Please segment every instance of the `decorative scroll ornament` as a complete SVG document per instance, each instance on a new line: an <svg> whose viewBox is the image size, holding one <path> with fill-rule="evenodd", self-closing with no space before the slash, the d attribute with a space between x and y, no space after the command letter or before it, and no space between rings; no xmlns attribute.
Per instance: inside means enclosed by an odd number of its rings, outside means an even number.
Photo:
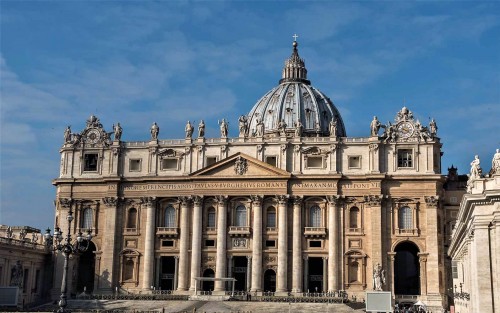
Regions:
<svg viewBox="0 0 500 313"><path fill-rule="evenodd" d="M169 148L164 148L166 149L160 149L157 153L157 155L161 158L159 159L168 158L180 158L186 154L185 152L177 151L173 149Z"/></svg>
<svg viewBox="0 0 500 313"><path fill-rule="evenodd" d="M385 143L404 142L418 142L432 140L435 136L437 129L436 123L433 119L428 127L422 125L419 120L415 120L412 112L405 107L403 107L397 114L394 120L395 124L388 123L387 125L381 125L380 127L384 128L384 132L382 135ZM428 130L430 126L431 130Z"/></svg>
<svg viewBox="0 0 500 313"><path fill-rule="evenodd" d="M234 167L235 173L238 175L242 175L246 173L248 169L248 167L247 160L243 158L240 156L238 156L235 162Z"/></svg>
<svg viewBox="0 0 500 313"><path fill-rule="evenodd" d="M233 239L233 247L236 248L246 248L247 246L247 240L242 238L237 238Z"/></svg>
<svg viewBox="0 0 500 313"><path fill-rule="evenodd" d="M86 120L86 128L82 132L78 133L71 133L71 129L69 125L64 133L65 145L74 146L72 147L78 146L103 147L108 147L112 144L111 135L115 133L115 131L110 132L106 132L103 127L99 120L96 116L92 115Z"/></svg>
<svg viewBox="0 0 500 313"><path fill-rule="evenodd" d="M60 197L59 202L61 206L61 207L65 208L69 208L71 206L72 202L73 202L71 198L61 198Z"/></svg>
<svg viewBox="0 0 500 313"><path fill-rule="evenodd" d="M102 200L105 205L109 207L116 207L119 201L119 199L115 197L106 197L102 199Z"/></svg>
<svg viewBox="0 0 500 313"><path fill-rule="evenodd" d="M375 152L378 151L379 147L379 145L377 144L373 144L373 143L369 145L369 149L371 152Z"/></svg>

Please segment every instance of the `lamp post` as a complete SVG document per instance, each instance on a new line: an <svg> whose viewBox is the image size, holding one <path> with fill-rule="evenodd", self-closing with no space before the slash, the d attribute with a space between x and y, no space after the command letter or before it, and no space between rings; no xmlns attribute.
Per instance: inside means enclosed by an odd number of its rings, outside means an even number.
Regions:
<svg viewBox="0 0 500 313"><path fill-rule="evenodd" d="M63 233L58 226L54 230L54 235L50 235L50 229L48 228L44 236L46 241L46 245L52 250L62 252L64 259L64 264L60 299L58 303L59 306L58 313L68 312L64 309L67 305L67 298L66 294L67 290L67 284L68 264L70 255L81 253L87 251L92 237L90 228L87 232L85 236L80 232L78 232L75 243L71 243L71 223L73 220L73 211L70 209L67 216L68 226L68 231L66 237L63 239Z"/></svg>

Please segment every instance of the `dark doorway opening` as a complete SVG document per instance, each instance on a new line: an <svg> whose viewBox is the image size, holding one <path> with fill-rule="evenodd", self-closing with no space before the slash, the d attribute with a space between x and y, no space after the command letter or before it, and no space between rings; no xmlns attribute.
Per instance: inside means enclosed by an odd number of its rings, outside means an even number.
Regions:
<svg viewBox="0 0 500 313"><path fill-rule="evenodd" d="M202 281L202 291L213 291L214 289L214 281ZM215 276L215 274L213 270L211 269L206 269L203 273L203 277L207 277L214 278Z"/></svg>
<svg viewBox="0 0 500 313"><path fill-rule="evenodd" d="M395 293L399 295L420 295L420 272L419 259L418 255L419 251L418 247L414 244L410 242L401 242L395 249L396 254L395 259L394 271L395 279L394 278L395 285Z"/></svg>
<svg viewBox="0 0 500 313"><path fill-rule="evenodd" d="M275 292L276 290L276 273L274 270L270 269L269 269L265 271L264 276L264 291L269 292Z"/></svg>
<svg viewBox="0 0 500 313"><path fill-rule="evenodd" d="M174 290L175 288L174 284L175 270L175 258L172 256L164 256L160 258L161 265L160 284L161 291L162 290Z"/></svg>
<svg viewBox="0 0 500 313"><path fill-rule="evenodd" d="M246 291L247 268L248 264L247 257L245 256L235 256L237 257L233 257L233 266L232 270L233 276L236 280L235 285L234 287L235 291Z"/></svg>
<svg viewBox="0 0 500 313"><path fill-rule="evenodd" d="M95 269L95 255L96 247L93 242L89 242L89 247L84 253L80 255L78 263L78 269L77 292L80 293L85 290L88 294L92 292L94 287Z"/></svg>
<svg viewBox="0 0 500 313"><path fill-rule="evenodd" d="M308 285L307 289L311 292L323 292L323 258L319 257L310 257L308 260L308 271L309 275L308 280Z"/></svg>

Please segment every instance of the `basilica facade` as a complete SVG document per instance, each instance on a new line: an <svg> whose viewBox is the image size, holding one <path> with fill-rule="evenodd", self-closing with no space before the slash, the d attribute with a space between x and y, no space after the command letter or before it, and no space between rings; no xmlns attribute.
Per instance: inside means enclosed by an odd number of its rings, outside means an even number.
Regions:
<svg viewBox="0 0 500 313"><path fill-rule="evenodd" d="M239 134L232 138L228 133L227 120L220 121L220 138L206 138L204 121L197 125L185 124L185 139L163 139L160 131L161 123L153 123L145 141L123 141L121 124L114 125L112 133L107 133L97 117L91 115L82 131L74 134L68 126L61 151L59 177L52 182L56 188L56 226L67 230L66 214L72 209L75 217L72 233L92 229L92 246L86 253L71 261L69 289L75 294L84 291L98 293L121 291L144 293L153 289L170 290L179 294L192 294L195 290L210 290L222 294L229 288L224 278L235 278L235 289L259 294L266 291L299 296L305 292L323 292L344 290L363 299L365 291L374 289L392 291L395 299L422 300L433 308L446 306L445 276L442 226L443 212L441 201L444 180L441 174L441 144L434 119L428 126L423 126L406 106L396 113L394 121L384 125L375 117L370 121L359 121L366 126L367 137L357 138L349 137L340 113L329 98L310 84L304 60L298 54L298 43L294 42L291 56L286 60L279 84L261 98L249 112L239 118ZM62 277L56 270L56 287Z"/></svg>

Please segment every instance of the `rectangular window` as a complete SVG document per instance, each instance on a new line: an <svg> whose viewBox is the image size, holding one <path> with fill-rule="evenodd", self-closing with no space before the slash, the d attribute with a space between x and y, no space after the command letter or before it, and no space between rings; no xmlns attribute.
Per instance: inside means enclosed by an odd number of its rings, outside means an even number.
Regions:
<svg viewBox="0 0 500 313"><path fill-rule="evenodd" d="M307 158L307 168L322 168L323 166L323 157L319 156L320 157L316 156L313 157L311 156Z"/></svg>
<svg viewBox="0 0 500 313"><path fill-rule="evenodd" d="M205 240L205 246L208 247L214 247L215 245L215 240Z"/></svg>
<svg viewBox="0 0 500 313"><path fill-rule="evenodd" d="M174 241L172 240L163 240L162 243L162 247L173 247L174 245Z"/></svg>
<svg viewBox="0 0 500 313"><path fill-rule="evenodd" d="M266 163L276 167L277 165L277 157L275 156L267 156L265 159L265 161Z"/></svg>
<svg viewBox="0 0 500 313"><path fill-rule="evenodd" d="M29 271L28 269L24 269L23 286L23 293L26 293L28 289L27 290L28 286L29 276Z"/></svg>
<svg viewBox="0 0 500 313"><path fill-rule="evenodd" d="M274 240L266 240L266 247L276 247L276 241Z"/></svg>
<svg viewBox="0 0 500 313"><path fill-rule="evenodd" d="M457 261L452 261L452 275L453 279L458 279L458 270Z"/></svg>
<svg viewBox="0 0 500 313"><path fill-rule="evenodd" d="M309 242L309 247L314 248L321 248L322 245L321 242L322 241L312 240L310 241Z"/></svg>
<svg viewBox="0 0 500 313"><path fill-rule="evenodd" d="M141 169L141 159L133 159L129 160L129 171L133 172L134 171L140 171Z"/></svg>
<svg viewBox="0 0 500 313"><path fill-rule="evenodd" d="M353 168L357 169L361 168L361 156L349 156L348 159L348 166L349 168Z"/></svg>
<svg viewBox="0 0 500 313"><path fill-rule="evenodd" d="M37 269L36 271L35 278L35 284L33 288L33 293L37 293L38 292L38 288L40 277L40 270Z"/></svg>
<svg viewBox="0 0 500 313"><path fill-rule="evenodd" d="M95 172L97 171L98 159L98 154L96 153L88 153L84 155L84 171L87 172Z"/></svg>
<svg viewBox="0 0 500 313"><path fill-rule="evenodd" d="M167 159L163 159L162 162L162 170L177 170L178 166L178 160L176 159L169 158Z"/></svg>
<svg viewBox="0 0 500 313"><path fill-rule="evenodd" d="M207 156L206 159L206 166L209 166L217 162L217 157L213 156Z"/></svg>
<svg viewBox="0 0 500 313"><path fill-rule="evenodd" d="M403 168L412 168L413 166L413 160L412 155L413 157L412 149L399 149L397 154L398 158L398 167Z"/></svg>

